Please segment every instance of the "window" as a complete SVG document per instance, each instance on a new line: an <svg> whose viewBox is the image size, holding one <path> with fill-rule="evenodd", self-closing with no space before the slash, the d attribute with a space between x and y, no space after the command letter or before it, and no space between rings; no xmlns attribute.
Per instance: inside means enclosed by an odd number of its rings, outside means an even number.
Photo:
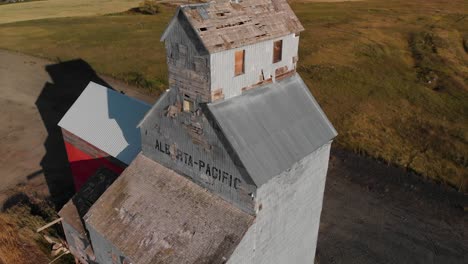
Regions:
<svg viewBox="0 0 468 264"><path fill-rule="evenodd" d="M273 63L276 63L282 60L282 55L283 41L281 40L274 42L273 53Z"/></svg>
<svg viewBox="0 0 468 264"><path fill-rule="evenodd" d="M194 111L194 102L190 99L188 95L186 95L184 96L183 105L183 111L186 112L190 112Z"/></svg>
<svg viewBox="0 0 468 264"><path fill-rule="evenodd" d="M236 51L235 54L235 76L237 76L245 73L245 50L240 50L242 51Z"/></svg>

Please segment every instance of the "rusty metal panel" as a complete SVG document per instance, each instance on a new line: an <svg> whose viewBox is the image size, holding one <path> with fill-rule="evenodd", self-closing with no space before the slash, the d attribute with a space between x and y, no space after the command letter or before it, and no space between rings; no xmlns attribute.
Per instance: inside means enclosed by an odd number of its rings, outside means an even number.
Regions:
<svg viewBox="0 0 468 264"><path fill-rule="evenodd" d="M255 184L259 187L275 176L290 168L295 163L331 140L337 135L336 131L325 115L305 84L297 73L295 75L286 79L254 89L232 99L208 104L209 109L219 124L222 131L233 147Z"/></svg>
<svg viewBox="0 0 468 264"><path fill-rule="evenodd" d="M232 202L247 212L253 213L253 197L256 188L237 157L232 150L225 148L229 145L223 137L212 117L205 114L207 110L200 107L191 112L182 112L181 99L176 88L173 88L162 96L140 124L142 136L142 151L144 155L180 173L189 177L198 184L216 193L225 199Z"/></svg>
<svg viewBox="0 0 468 264"><path fill-rule="evenodd" d="M97 263L136 263L140 264L165 263L177 264L184 263L209 263L218 264L225 263L252 223L254 218L218 196L201 187L185 177L140 154L125 171L91 208L85 219L96 254Z"/></svg>
<svg viewBox="0 0 468 264"><path fill-rule="evenodd" d="M265 41L242 47L237 49L229 50L211 54L210 58L211 64L211 90L222 90L225 97L227 99L241 94L243 90L247 90L253 87L261 84L266 80L275 80L277 69L281 69L284 71L291 71L295 72L296 68L297 60L298 53L299 37L293 34L281 38ZM235 76L235 53L240 50L245 50L245 73ZM274 42L278 40L283 40L282 59L276 63L273 63L273 58Z"/></svg>

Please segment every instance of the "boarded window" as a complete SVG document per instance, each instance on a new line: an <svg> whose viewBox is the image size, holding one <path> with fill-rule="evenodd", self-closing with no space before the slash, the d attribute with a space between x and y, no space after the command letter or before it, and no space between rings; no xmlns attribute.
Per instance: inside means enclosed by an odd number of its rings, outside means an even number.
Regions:
<svg viewBox="0 0 468 264"><path fill-rule="evenodd" d="M237 76L245 73L245 50L240 50L242 51L236 51L235 54L235 76Z"/></svg>
<svg viewBox="0 0 468 264"><path fill-rule="evenodd" d="M276 63L282 60L282 55L283 41L281 40L274 42L273 53L273 63Z"/></svg>
<svg viewBox="0 0 468 264"><path fill-rule="evenodd" d="M194 102L192 101L188 95L184 95L183 106L183 111L187 112L191 112L194 111Z"/></svg>

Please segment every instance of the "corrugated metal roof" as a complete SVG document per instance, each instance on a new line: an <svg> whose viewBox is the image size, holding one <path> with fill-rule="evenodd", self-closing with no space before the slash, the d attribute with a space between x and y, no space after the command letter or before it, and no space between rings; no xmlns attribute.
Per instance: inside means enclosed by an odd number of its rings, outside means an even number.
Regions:
<svg viewBox="0 0 468 264"><path fill-rule="evenodd" d="M110 155L127 164L131 162L141 150L141 142L139 128L137 128L138 123L152 106L143 102L97 84L90 82L86 88L60 121L58 125Z"/></svg>
<svg viewBox="0 0 468 264"><path fill-rule="evenodd" d="M265 183L270 179L288 169L297 162L334 138L337 132L327 118L303 81L297 74L289 78L251 90L240 96L224 101L208 104L209 108L229 142L238 155L254 182L259 186Z"/></svg>
<svg viewBox="0 0 468 264"><path fill-rule="evenodd" d="M157 263L225 263L224 258L228 259L231 254L253 221L253 216L246 213L184 177L152 160L140 154L133 162L91 208L85 218L86 223L109 243L115 247L134 263L144 264ZM98 245L92 244L96 253L101 251Z"/></svg>
<svg viewBox="0 0 468 264"><path fill-rule="evenodd" d="M299 32L304 30L302 25L290 7L286 0L245 0L235 3L228 0L218 0L207 3L199 4L183 5L177 12L182 12L193 28L207 50L212 53L235 48L260 42ZM170 31L170 29L174 23L172 21L162 37L162 41ZM175 19L181 18L176 14Z"/></svg>

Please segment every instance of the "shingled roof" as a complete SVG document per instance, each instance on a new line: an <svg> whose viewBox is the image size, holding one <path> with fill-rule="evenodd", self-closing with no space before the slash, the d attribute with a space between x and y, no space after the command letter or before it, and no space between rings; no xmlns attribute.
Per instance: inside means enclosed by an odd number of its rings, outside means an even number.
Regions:
<svg viewBox="0 0 468 264"><path fill-rule="evenodd" d="M235 1L223 0L216 0L208 3L200 4L184 5L180 7L175 17L162 36L163 41L171 30L175 20L180 19L187 20L208 52L212 53L235 48L280 37L290 34L299 32L305 30L292 10L286 0L238 0L236 4ZM179 13L183 14L182 18Z"/></svg>
<svg viewBox="0 0 468 264"><path fill-rule="evenodd" d="M152 160L140 154L93 206L85 217L85 222L127 257L132 263L146 264L155 263L223 263L231 254L253 221L253 216L246 213L184 177Z"/></svg>

